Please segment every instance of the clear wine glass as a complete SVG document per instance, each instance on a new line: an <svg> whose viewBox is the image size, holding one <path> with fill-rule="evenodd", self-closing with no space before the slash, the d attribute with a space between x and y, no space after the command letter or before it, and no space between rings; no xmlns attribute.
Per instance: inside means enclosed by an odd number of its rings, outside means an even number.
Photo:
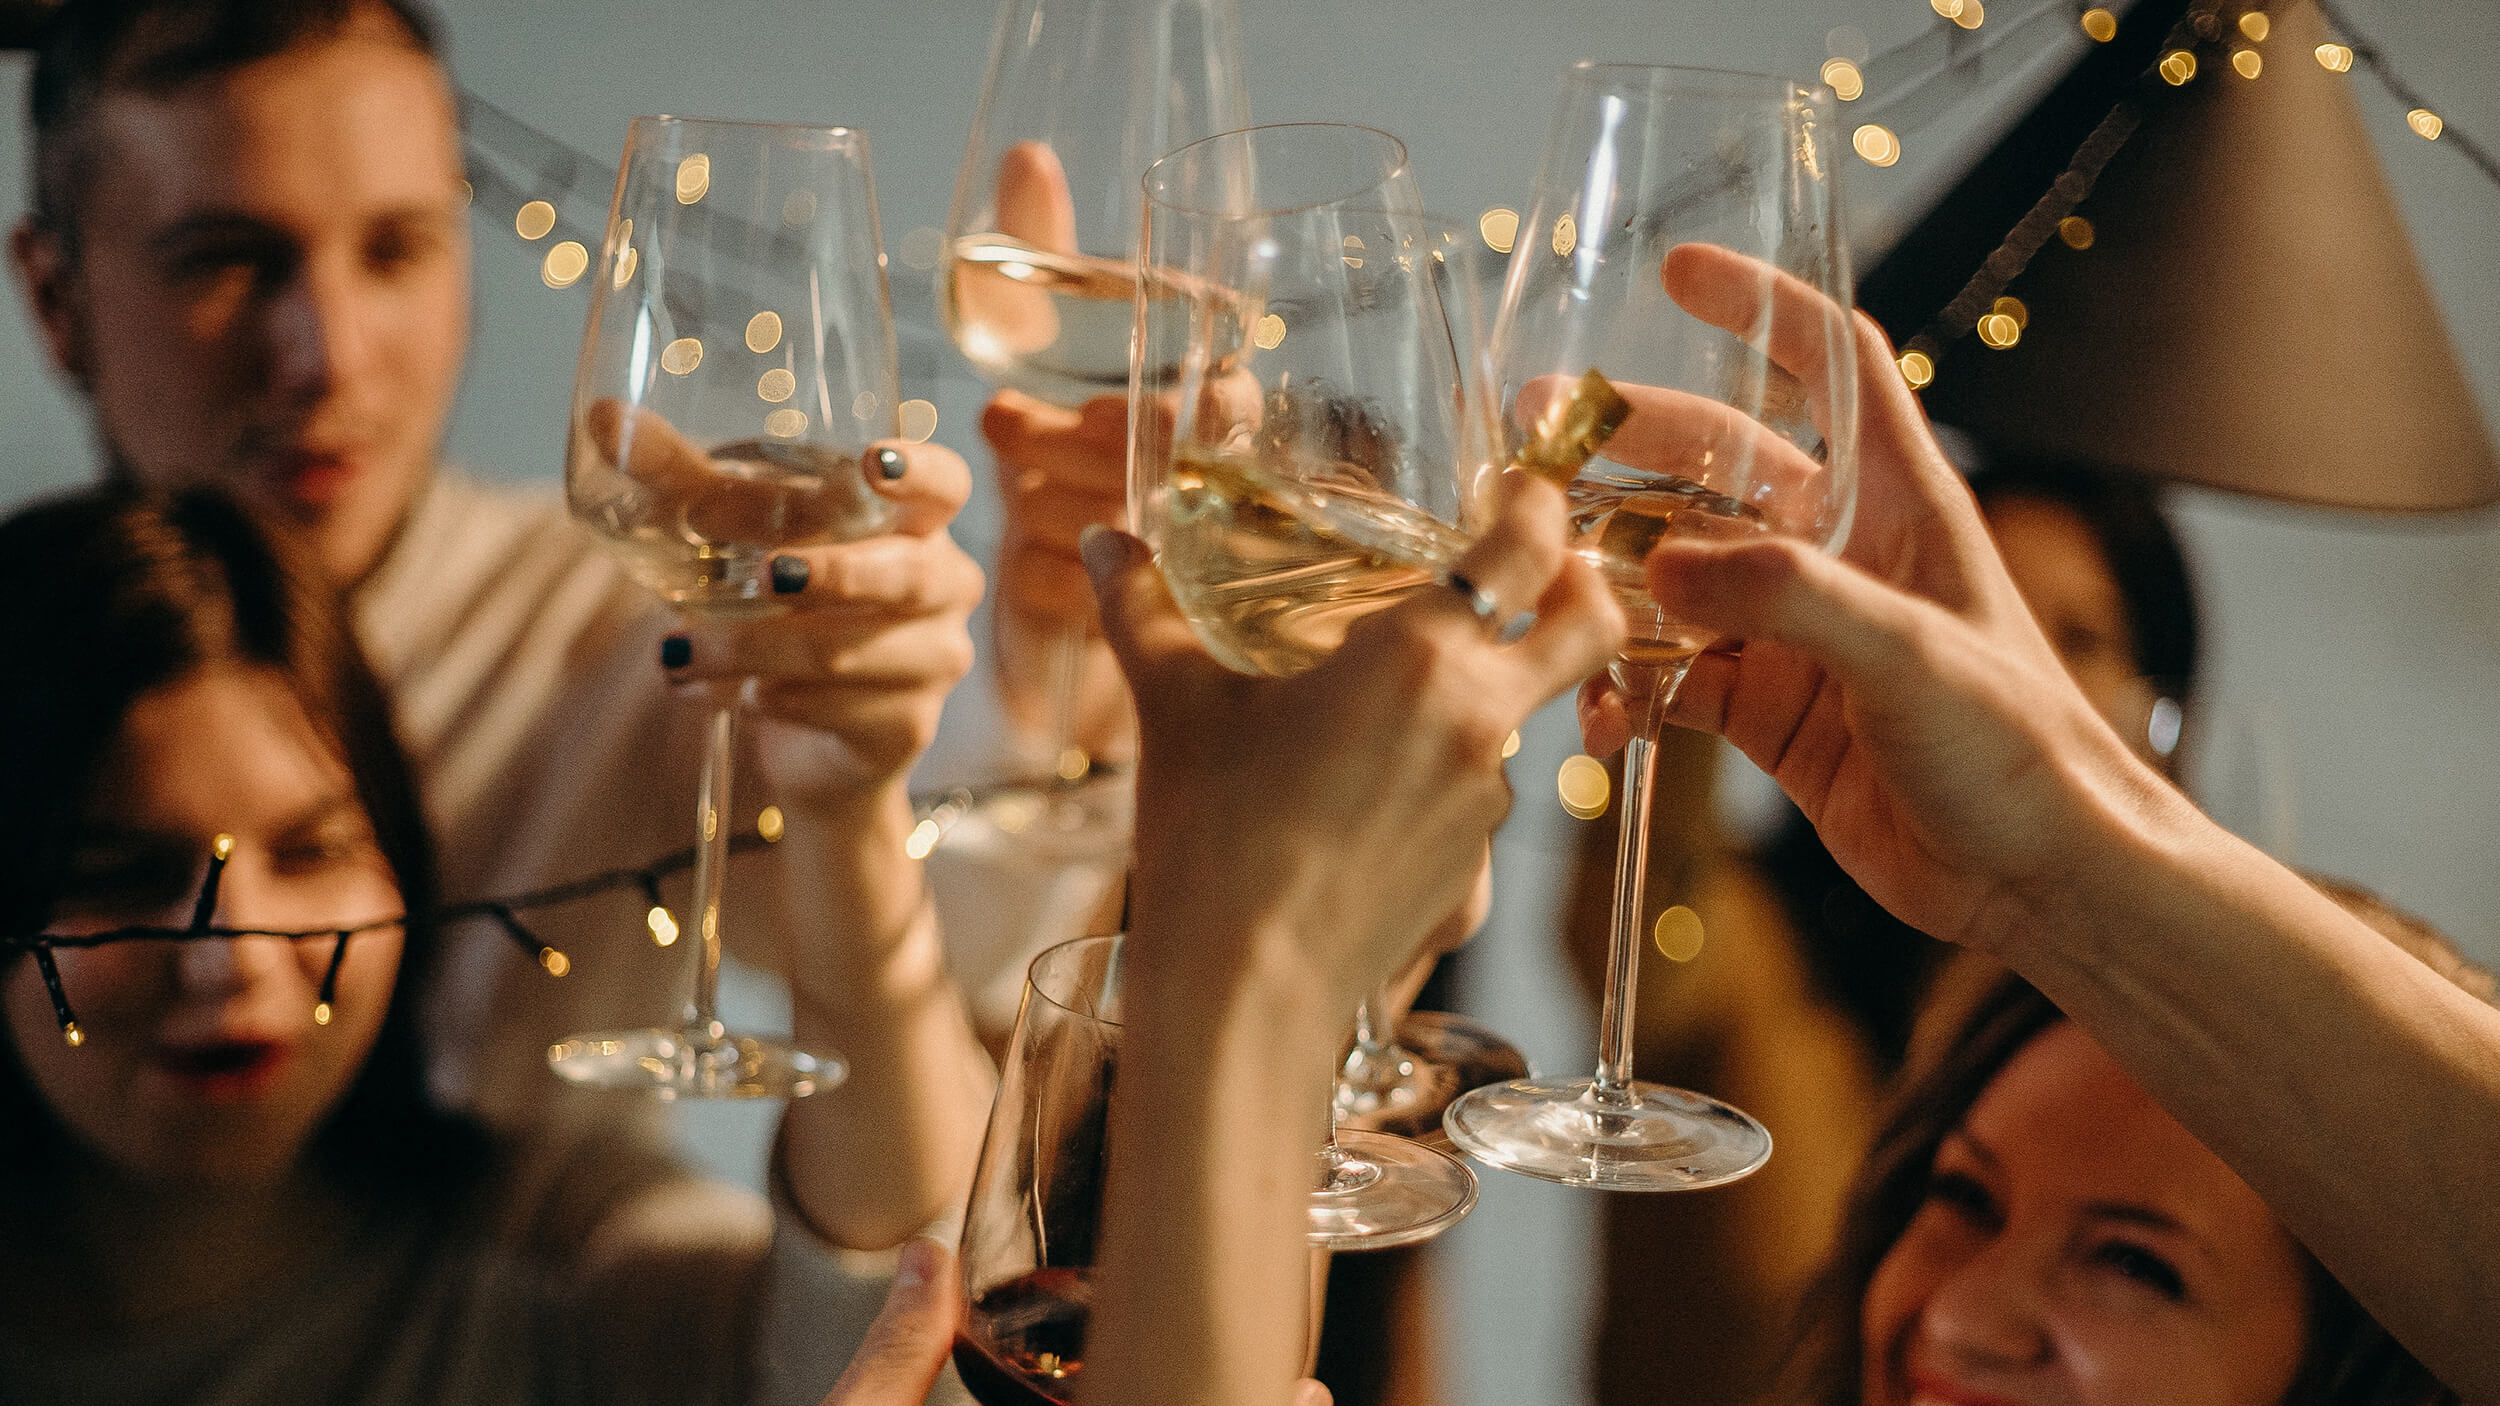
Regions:
<svg viewBox="0 0 2500 1406"><path fill-rule="evenodd" d="M1249 124L1234 0L1005 0L948 218L938 302L944 322L963 354L992 382L1067 409L1127 392L1139 178L1151 162L1176 146ZM1126 841L1121 785L1076 786L1096 770L1075 736L1087 641L1082 630L1068 630L1045 643L1047 719L1039 768L1057 777L1045 814L1014 829L1020 843L1078 857L1117 851Z"/></svg>
<svg viewBox="0 0 2500 1406"><path fill-rule="evenodd" d="M871 536L891 526L892 506L867 485L862 459L873 440L896 432L898 367L866 137L850 129L641 116L631 123L603 249L598 260L570 418L566 484L572 514L616 551L634 577L688 617L760 617L781 609L767 579L770 558L793 547ZM844 1073L838 1056L725 1029L715 1007L738 684L715 688L701 773L691 917L697 963L694 995L680 1026L569 1037L549 1052L556 1073L578 1083L698 1097L799 1096L831 1085ZM664 945L677 935L673 925L654 932Z"/></svg>
<svg viewBox="0 0 2500 1406"><path fill-rule="evenodd" d="M1855 367L1846 310L1852 290L1835 183L1842 149L1830 90L1776 78L1679 68L1585 63L1572 67L1513 255L1493 341L1504 423L1520 436L1593 368L1630 402L1630 415L1570 484L1573 547L1605 574L1631 622L1631 644L1611 668L1636 722L1625 761L1612 932L1597 1071L1591 1080L1520 1080L1478 1089L1451 1104L1444 1125L1459 1148L1498 1167L1566 1184L1621 1190L1677 1190L1723 1184L1761 1167L1772 1150L1768 1131L1741 1110L1703 1096L1632 1078L1634 966L1644 930L1644 852L1661 710L1709 637L1665 614L1647 592L1642 562L1661 538L1781 532L1836 550L1855 504ZM1687 268L1743 254L1755 308L1741 337L1704 321L1669 298L1663 279L1671 249Z"/></svg>
<svg viewBox="0 0 2500 1406"><path fill-rule="evenodd" d="M1080 1379L1107 1160L1105 1135L1120 1041L1121 940L1089 936L1041 952L1029 969L973 1182L960 1251L967 1307L953 1350L958 1376L984 1406L1069 1406Z"/></svg>
<svg viewBox="0 0 2500 1406"><path fill-rule="evenodd" d="M1306 123L1223 134L1178 150L1146 172L1130 453L1132 526L1152 547L1180 606L1216 658L1244 673L1291 674L1320 662L1358 618L1443 579L1484 513L1498 440L1480 360L1472 242L1457 228L1423 214L1402 145L1372 129ZM1422 1240L1456 1222L1475 1200L1473 1173L1441 1151L1374 1132L1333 1132L1310 1209L1312 1242L1334 1248L1373 1248Z"/></svg>

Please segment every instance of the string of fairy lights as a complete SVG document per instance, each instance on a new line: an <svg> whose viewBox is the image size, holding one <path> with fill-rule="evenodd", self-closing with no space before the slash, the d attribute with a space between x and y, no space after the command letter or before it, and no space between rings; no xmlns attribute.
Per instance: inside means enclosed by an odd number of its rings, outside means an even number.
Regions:
<svg viewBox="0 0 2500 1406"><path fill-rule="evenodd" d="M335 1017L338 981L352 938L407 927L412 915L404 913L352 924L285 930L218 926L214 921L223 875L236 847L232 836L219 834L211 844L209 860L186 925L179 927L136 925L78 934L42 933L0 936L0 953L25 952L34 959L64 1041L75 1048L87 1041L59 971L55 953L143 941L182 942L260 938L287 941L336 940L311 1013L316 1025L328 1026ZM608 870L571 881L510 896L460 902L435 908L425 918L437 927L478 919L491 920L551 977L562 978L573 968L570 957L535 934L520 915L618 891L638 891L647 903L646 927L656 946L673 946L681 928L662 896L662 881L695 865L697 851L690 845L643 866ZM759 816L755 830L731 837L730 852L743 853L779 842L785 825L778 808L767 807Z"/></svg>

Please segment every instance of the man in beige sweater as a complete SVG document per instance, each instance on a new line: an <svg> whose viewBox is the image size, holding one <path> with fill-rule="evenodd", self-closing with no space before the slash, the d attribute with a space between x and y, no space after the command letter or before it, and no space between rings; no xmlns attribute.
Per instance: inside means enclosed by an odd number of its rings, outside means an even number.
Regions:
<svg viewBox="0 0 2500 1406"><path fill-rule="evenodd" d="M885 444L868 455L870 484L899 508L891 536L792 553L773 573L789 610L770 620L673 634L669 616L569 520L554 493L491 490L437 463L468 341L469 253L459 130L431 16L401 0L72 0L40 48L32 89L35 208L11 236L11 257L56 367L87 401L115 472L145 483L211 477L301 528L330 571L352 585L363 642L391 692L440 843L448 898L502 894L664 854L688 840L696 737L670 683L766 675L741 817L772 800L787 814L786 841L731 875L730 935L789 979L799 1035L841 1048L854 1069L837 1116L781 1149L793 1175L843 1175L858 1191L826 1236L861 1249L890 1246L955 1204L976 1152L989 1078L948 975L918 864L903 855L912 820L903 778L932 735L943 696L972 661L966 623L983 578L944 531L969 488L962 460L938 446ZM684 997L686 948L660 951L643 935L639 900L628 895L531 918L574 961L571 976L551 981L488 929L462 935L431 1013L438 1091L507 1129L632 1116L646 1104L610 1098L567 1105L543 1060L547 1043L570 1030L670 1021Z"/></svg>

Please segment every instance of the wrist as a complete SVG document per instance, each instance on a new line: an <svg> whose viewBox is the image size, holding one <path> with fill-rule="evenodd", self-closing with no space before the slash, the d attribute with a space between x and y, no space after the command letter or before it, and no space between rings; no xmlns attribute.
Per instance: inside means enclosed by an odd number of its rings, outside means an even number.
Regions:
<svg viewBox="0 0 2500 1406"><path fill-rule="evenodd" d="M2104 969L2125 956L2120 949L2133 935L2161 931L2158 918L2181 884L2212 864L2217 843L2237 844L2173 785L2129 759L2098 785L2078 785L2075 805L2058 825L2058 854L2025 882L2011 887L2010 902L1993 906L1974 927L1975 945L2015 969L2068 968Z"/></svg>

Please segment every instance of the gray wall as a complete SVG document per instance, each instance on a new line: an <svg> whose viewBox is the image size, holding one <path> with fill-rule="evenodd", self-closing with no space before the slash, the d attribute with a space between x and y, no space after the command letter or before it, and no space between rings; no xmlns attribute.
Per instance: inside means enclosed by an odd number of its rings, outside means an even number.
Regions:
<svg viewBox="0 0 2500 1406"><path fill-rule="evenodd" d="M2490 962L2500 954L2500 523L2486 518L2402 526L2242 503L2198 492L2180 503L2211 611L2212 792L2229 816L2296 861L2357 878L2430 915ZM914 228L941 224L993 21L990 0L715 0L701 5L560 5L448 0L456 67L468 86L579 148L612 154L628 115L651 111L852 123L873 133L889 250ZM1431 202L1458 213L1521 200L1541 139L1556 69L1584 54L1806 73L1824 58L1827 30L1855 25L1881 47L1935 21L1918 0L1832 0L1752 6L1685 0L1567 0L1504 6L1443 0L1243 0L1247 63L1259 118L1365 121L1406 137ZM1466 1292L1451 1296L1454 1402L1566 1402L1579 1398L1588 1202L1570 1191L1488 1175L1482 1210L1444 1243ZM456 457L499 477L555 476L583 294L546 290L505 212L479 218L478 341L451 446ZM1548 1070L1586 1065L1590 1034L1541 934L1568 825L1550 799L1553 766L1574 747L1567 718L1549 710L1517 762L1520 810L1503 848L1501 917L1479 956L1480 1009ZM2412 137L2376 84L2356 75L2357 89L2489 423L2500 419L2500 195L2453 152ZM2483 0L2347 0L2347 5L2454 124L2500 143L2500 7ZM1887 172L1851 163L1860 235L1877 245L2007 119L2077 37L2060 24L2036 61L1908 138L1910 157ZM90 456L82 423L26 339L17 299L0 310L0 502L85 478ZM969 425L980 393L930 325L927 279L896 258L892 272L910 353L942 415L939 437L981 460ZM23 170L22 60L1 61L0 171ZM992 511L976 502L962 535L984 549L996 534ZM950 716L950 728L978 727L990 708L976 695ZM0 207L13 220L21 197L12 177ZM1997 24L2030 7L1998 0Z"/></svg>

